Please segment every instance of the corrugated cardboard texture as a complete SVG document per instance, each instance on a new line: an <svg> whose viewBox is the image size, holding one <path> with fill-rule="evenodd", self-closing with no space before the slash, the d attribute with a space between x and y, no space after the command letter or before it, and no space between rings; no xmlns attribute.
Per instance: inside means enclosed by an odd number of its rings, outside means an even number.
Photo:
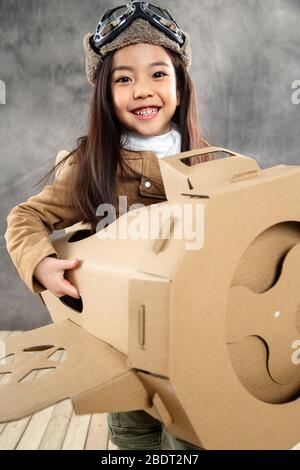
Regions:
<svg viewBox="0 0 300 470"><path fill-rule="evenodd" d="M20 364L13 370L8 363L1 372L15 372L11 384L0 389L0 420L7 420L23 416L66 397L72 397L76 412L83 413L144 409L163 422L179 437L208 449L290 449L300 440L300 361L292 362L293 344L300 339L300 309L298 299L300 276L300 167L283 165L261 170L253 159L222 149L208 148L164 158L159 161L169 201L125 213L104 230L85 239L70 242L72 231L53 242L62 258L78 257L81 261L80 267L68 274L68 279L75 284L82 296L77 304L65 298L60 300L46 290L41 295L56 324L17 338L8 351L19 351ZM106 235L118 228L129 230L128 225L143 214L145 222L151 220L151 209L155 214L174 203L193 206L192 221L195 229L196 207L200 208L202 235L197 249L187 249L187 238L176 239L173 233L185 216L164 214L157 225L154 238L105 239ZM70 351L70 358L50 374L29 385L17 382L27 370L35 368L21 348L42 344L60 346ZM215 152L229 152L230 157L189 167L183 161L186 156ZM170 223L170 239L163 235L163 226ZM43 364L47 358L45 350L36 365Z"/></svg>

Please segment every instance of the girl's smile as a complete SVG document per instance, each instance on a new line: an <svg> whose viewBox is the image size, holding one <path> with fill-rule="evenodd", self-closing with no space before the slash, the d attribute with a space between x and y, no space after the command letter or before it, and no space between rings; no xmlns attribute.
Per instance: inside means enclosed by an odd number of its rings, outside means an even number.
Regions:
<svg viewBox="0 0 300 470"><path fill-rule="evenodd" d="M163 47L145 43L138 43L117 50L113 58L111 74L111 90L115 116L122 125L129 130L144 136L160 135L170 131L172 118L179 103L179 95L176 85L176 73L171 58Z"/></svg>
<svg viewBox="0 0 300 470"><path fill-rule="evenodd" d="M138 110L134 111L133 110L133 114L137 117L137 119L143 120L147 120L155 118L158 114L160 109L160 107L148 107L144 108L139 108Z"/></svg>

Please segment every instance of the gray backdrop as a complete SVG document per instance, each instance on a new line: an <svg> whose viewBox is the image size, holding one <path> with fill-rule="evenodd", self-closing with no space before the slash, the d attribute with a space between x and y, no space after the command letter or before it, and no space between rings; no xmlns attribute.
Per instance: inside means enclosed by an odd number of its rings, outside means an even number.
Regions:
<svg viewBox="0 0 300 470"><path fill-rule="evenodd" d="M1 170L0 174L1 210L0 226L1 286L0 329L29 329L49 323L50 317L38 296L33 295L21 281L5 248L6 217L11 208L40 190L32 186L52 167L57 150L73 148L76 137L85 133L92 88L85 78L82 39L86 32L93 32L103 10L119 4L120 1L82 0L0 0L0 78L6 85L6 104L0 104ZM298 164L300 140L300 104L292 104L292 83L300 78L300 0L160 0L156 3L168 6L184 29L190 33L193 52L193 61L190 73L196 87L202 128L207 139L215 145L226 147L257 158L263 168L280 162Z"/></svg>

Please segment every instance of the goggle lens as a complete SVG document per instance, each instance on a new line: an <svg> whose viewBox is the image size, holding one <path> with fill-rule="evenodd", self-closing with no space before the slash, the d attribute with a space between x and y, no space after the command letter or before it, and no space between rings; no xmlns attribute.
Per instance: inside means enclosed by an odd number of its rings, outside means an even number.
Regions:
<svg viewBox="0 0 300 470"><path fill-rule="evenodd" d="M149 4L149 6L145 7L145 9L149 15L154 16L155 16L155 20L160 22L162 25L175 32L177 32L179 28L177 27L176 23L171 16L167 9L161 7L161 8L156 7L155 5Z"/></svg>
<svg viewBox="0 0 300 470"><path fill-rule="evenodd" d="M150 4L148 9L146 10L150 11L149 10L156 14L156 15L161 16L162 16L167 19L171 19L170 15L167 10L163 8L159 8L154 5Z"/></svg>
<svg viewBox="0 0 300 470"><path fill-rule="evenodd" d="M128 8L124 5L125 6L120 6L110 10L106 12L103 16L100 21L104 21L108 18L111 17L112 19L116 19L116 18L124 13L127 9Z"/></svg>
<svg viewBox="0 0 300 470"><path fill-rule="evenodd" d="M103 38L109 33L115 29L119 24L124 15L129 16L133 10L132 6L128 7L127 5L123 5L110 10L101 18L101 19L97 27L96 33Z"/></svg>
<svg viewBox="0 0 300 470"><path fill-rule="evenodd" d="M122 5L108 11L103 15L97 27L96 31L95 44L102 38L102 40L111 32L117 28L119 24L124 22L124 19L130 17L133 12L135 8L131 3L126 5ZM160 24L164 27L178 34L179 29L175 21L171 16L167 9L143 2L139 5L141 6L142 10L152 17L155 22Z"/></svg>

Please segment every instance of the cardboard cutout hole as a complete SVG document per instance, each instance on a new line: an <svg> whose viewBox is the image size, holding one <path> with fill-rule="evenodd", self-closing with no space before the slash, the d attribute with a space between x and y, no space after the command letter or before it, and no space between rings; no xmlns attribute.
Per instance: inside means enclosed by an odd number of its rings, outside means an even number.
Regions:
<svg viewBox="0 0 300 470"><path fill-rule="evenodd" d="M285 259L291 249L300 243L300 222L289 221L274 225L263 232L248 246L239 262L231 283L231 287L242 286L246 287L252 292L263 295L279 281ZM259 336L248 336L236 342L227 345L230 358L237 377L246 389L254 396L261 401L274 404L287 403L297 399L300 395L300 378L289 383L281 384L272 379L268 369L269 361L267 344ZM232 325L233 317L230 313L228 304L226 321L227 337L227 344ZM300 303L293 319L300 333ZM273 319L275 323L281 318L277 316ZM244 310L241 305L240 311Z"/></svg>
<svg viewBox="0 0 300 470"><path fill-rule="evenodd" d="M31 381L42 377L57 369L55 368L57 367L49 367L47 368L33 369L22 378L18 381L21 382L31 382Z"/></svg>
<svg viewBox="0 0 300 470"><path fill-rule="evenodd" d="M73 243L71 242L76 242L84 239L87 238L92 235L92 231L88 229L83 229L76 231L68 240L68 242Z"/></svg>
<svg viewBox="0 0 300 470"><path fill-rule="evenodd" d="M66 306L78 313L82 313L83 307L83 305L82 298L78 299L66 295L66 296L59 297L59 300Z"/></svg>
<svg viewBox="0 0 300 470"><path fill-rule="evenodd" d="M189 178L187 178L188 185L189 189L194 189L192 184Z"/></svg>
<svg viewBox="0 0 300 470"><path fill-rule="evenodd" d="M272 287L276 283L280 276L284 259L291 248L300 242L300 223L291 221L277 224L269 228L260 234L248 247L240 260L230 286L244 286L257 293L261 293L266 291Z"/></svg>
<svg viewBox="0 0 300 470"><path fill-rule="evenodd" d="M54 345L36 345L38 346L34 346L27 348L23 349L23 352L27 352L31 353L43 351L50 349L54 347Z"/></svg>
<svg viewBox="0 0 300 470"><path fill-rule="evenodd" d="M261 401L271 404L283 404L297 399L300 394L300 384L295 383L290 385L280 385L273 381L268 372L267 366L268 352L268 348L263 339L257 336L250 336L239 342L227 345L231 361L241 383L251 394Z"/></svg>
<svg viewBox="0 0 300 470"><path fill-rule="evenodd" d="M53 353L49 356L48 357L49 360L56 362L63 362L67 357L67 353L65 349L63 348L59 348Z"/></svg>
<svg viewBox="0 0 300 470"><path fill-rule="evenodd" d="M0 359L0 365L5 365L13 363L15 359L15 355L13 354L9 354L11 355L8 355Z"/></svg>
<svg viewBox="0 0 300 470"><path fill-rule="evenodd" d="M8 384L10 382L11 376L11 372L5 372L7 373L3 373L1 374L0 372L0 386L3 385Z"/></svg>
<svg viewBox="0 0 300 470"><path fill-rule="evenodd" d="M225 158L227 158L233 155L231 153L223 151L213 151L215 152L210 152L210 155L213 155L217 160ZM187 166L192 166L199 164L198 162L196 163L192 163L192 165L190 163L190 158L192 158L192 162L193 162L193 157L186 157L179 160ZM206 163L204 160L203 162L199 162L202 163Z"/></svg>

